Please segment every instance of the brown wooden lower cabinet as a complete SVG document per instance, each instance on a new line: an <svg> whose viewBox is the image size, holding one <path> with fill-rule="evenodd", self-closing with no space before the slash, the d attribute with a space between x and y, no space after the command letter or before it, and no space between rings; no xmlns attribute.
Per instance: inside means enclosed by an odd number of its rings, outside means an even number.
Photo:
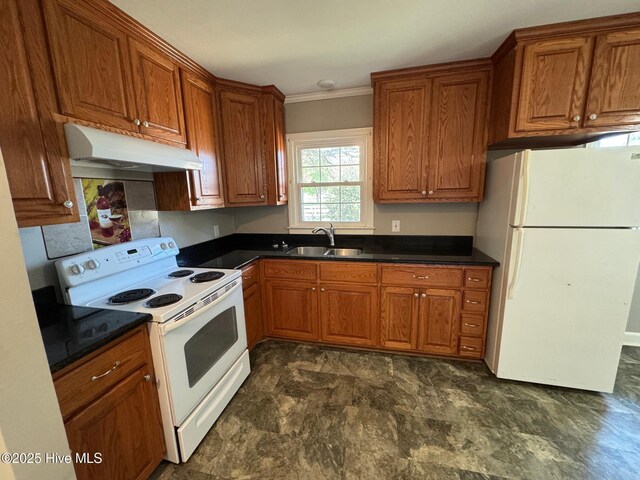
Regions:
<svg viewBox="0 0 640 480"><path fill-rule="evenodd" d="M388 264L285 260L265 260L263 264L263 283L266 335L276 337L362 347L371 347L426 354L480 358L484 355L484 342L489 291L491 283L491 266L466 267L434 265L396 265Z"/></svg>
<svg viewBox="0 0 640 480"><path fill-rule="evenodd" d="M318 296L316 282L300 282L289 280L270 280L265 284L267 319L267 333L272 336L282 337L305 340L319 340L318 315Z"/></svg>
<svg viewBox="0 0 640 480"><path fill-rule="evenodd" d="M54 374L54 384L59 400L76 473L78 479L146 479L162 461L165 451L165 445L146 325L142 325L130 333L85 358ZM76 454L92 460L96 463L76 462ZM94 454L100 454L100 463L97 458Z"/></svg>
<svg viewBox="0 0 640 480"><path fill-rule="evenodd" d="M321 339L328 342L355 345L372 346L377 344L377 328L378 293L377 286L328 284L320 283L320 307Z"/></svg>
<svg viewBox="0 0 640 480"><path fill-rule="evenodd" d="M380 332L380 346L387 348L406 350L415 350L417 347L417 337L419 294L419 290L411 287L381 287Z"/></svg>
<svg viewBox="0 0 640 480"><path fill-rule="evenodd" d="M458 345L460 310L460 292L455 290L423 289L420 294L420 298L417 349L424 352L436 354L449 355L457 354Z"/></svg>
<svg viewBox="0 0 640 480"><path fill-rule="evenodd" d="M251 350L263 337L262 295L261 294L260 286L256 284L252 285L243 292L246 329L248 349Z"/></svg>

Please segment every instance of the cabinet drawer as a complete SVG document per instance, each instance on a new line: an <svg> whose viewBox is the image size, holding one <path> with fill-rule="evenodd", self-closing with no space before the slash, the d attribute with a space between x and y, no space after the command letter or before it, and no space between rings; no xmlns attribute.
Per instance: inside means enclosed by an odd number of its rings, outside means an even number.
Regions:
<svg viewBox="0 0 640 480"><path fill-rule="evenodd" d="M146 343L148 343L146 326L142 326L136 333L74 369L56 379L54 384L63 417L66 418L80 408L90 403L132 372L146 363L147 359Z"/></svg>
<svg viewBox="0 0 640 480"><path fill-rule="evenodd" d="M465 269L464 276L464 287L467 289L487 289L489 284L490 274L490 270L478 269Z"/></svg>
<svg viewBox="0 0 640 480"><path fill-rule="evenodd" d="M483 354L483 342L482 338L477 338L471 337L461 336L459 342L459 355L466 357L481 358Z"/></svg>
<svg viewBox="0 0 640 480"><path fill-rule="evenodd" d="M486 310L487 293L482 291L469 291L465 290L463 294L462 310L465 312L469 312L480 313L484 314Z"/></svg>
<svg viewBox="0 0 640 480"><path fill-rule="evenodd" d="M403 285L414 286L441 287L460 288L462 284L463 273L461 269L456 268L436 267L406 266L382 266L382 283L389 285Z"/></svg>
<svg viewBox="0 0 640 480"><path fill-rule="evenodd" d="M460 331L462 335L477 337L481 337L484 331L485 317L481 315L465 314L461 314L461 324Z"/></svg>
<svg viewBox="0 0 640 480"><path fill-rule="evenodd" d="M268 278L283 278L297 280L317 280L317 268L316 263L293 260L289 261L272 261L266 260L264 263L264 275Z"/></svg>
<svg viewBox="0 0 640 480"><path fill-rule="evenodd" d="M242 274L243 292L258 282L259 278L258 276L259 274L258 263L254 263L242 268Z"/></svg>
<svg viewBox="0 0 640 480"><path fill-rule="evenodd" d="M375 283L377 283L377 264L338 262L321 262L319 265L321 281L340 282Z"/></svg>

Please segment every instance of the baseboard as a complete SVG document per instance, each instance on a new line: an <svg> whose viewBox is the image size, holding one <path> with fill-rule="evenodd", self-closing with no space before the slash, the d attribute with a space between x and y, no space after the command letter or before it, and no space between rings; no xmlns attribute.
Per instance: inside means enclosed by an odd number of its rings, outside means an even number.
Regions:
<svg viewBox="0 0 640 480"><path fill-rule="evenodd" d="M640 347L640 333L634 332L626 332L624 338L623 345Z"/></svg>

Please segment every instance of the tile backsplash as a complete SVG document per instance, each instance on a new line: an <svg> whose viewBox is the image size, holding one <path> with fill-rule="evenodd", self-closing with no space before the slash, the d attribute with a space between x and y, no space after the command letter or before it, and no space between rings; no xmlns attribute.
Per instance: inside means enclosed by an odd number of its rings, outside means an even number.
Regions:
<svg viewBox="0 0 640 480"><path fill-rule="evenodd" d="M82 179L74 177L74 186L76 198L80 213L80 221L76 223L58 225L42 226L42 233L48 259L53 259L90 250L94 248L83 190ZM123 181L132 240L160 236L159 221L153 184L151 181Z"/></svg>

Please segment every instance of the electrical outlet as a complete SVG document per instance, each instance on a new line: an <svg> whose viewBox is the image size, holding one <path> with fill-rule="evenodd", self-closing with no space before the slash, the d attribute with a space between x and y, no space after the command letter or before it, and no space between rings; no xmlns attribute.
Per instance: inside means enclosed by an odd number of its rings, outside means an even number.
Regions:
<svg viewBox="0 0 640 480"><path fill-rule="evenodd" d="M213 226L214 238L218 238L220 235L219 227L217 224Z"/></svg>
<svg viewBox="0 0 640 480"><path fill-rule="evenodd" d="M392 232L400 232L400 220L392 220Z"/></svg>

